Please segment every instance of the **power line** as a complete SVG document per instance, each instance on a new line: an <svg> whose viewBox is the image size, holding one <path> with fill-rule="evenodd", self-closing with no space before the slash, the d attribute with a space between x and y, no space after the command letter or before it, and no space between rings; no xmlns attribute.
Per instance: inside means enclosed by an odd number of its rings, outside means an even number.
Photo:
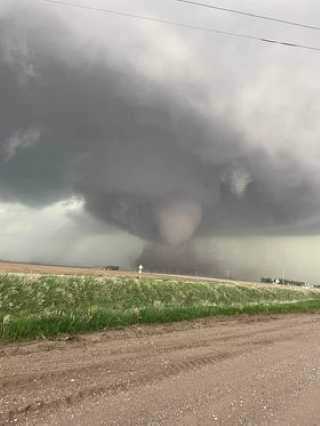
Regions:
<svg viewBox="0 0 320 426"><path fill-rule="evenodd" d="M275 39L263 38L247 34L231 32L208 27L197 26L189 24L180 23L150 16L146 16L117 11L110 9L101 8L90 6L86 6L74 3L65 2L61 0L40 0L40 1L51 4L62 6L66 6L79 9L89 10L105 14L109 14L141 20L159 23L194 30L217 34L227 36L252 40L260 42L281 45L287 47L291 47L308 50L320 52L320 47L311 46L297 43L280 41Z"/></svg>
<svg viewBox="0 0 320 426"><path fill-rule="evenodd" d="M217 6L212 4L204 3L199 2L190 0L175 0L175 1L195 6L207 8L221 11L229 13L236 14L253 18L261 19L280 23L289 25L308 29L313 30L320 30L320 26L312 25L305 24L293 21L283 19L270 16L259 15L254 13L242 11L242 10L228 8Z"/></svg>

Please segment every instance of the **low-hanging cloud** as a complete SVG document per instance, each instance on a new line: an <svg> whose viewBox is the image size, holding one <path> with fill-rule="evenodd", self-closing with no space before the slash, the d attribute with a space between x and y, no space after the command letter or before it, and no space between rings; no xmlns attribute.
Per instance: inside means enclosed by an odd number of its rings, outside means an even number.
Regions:
<svg viewBox="0 0 320 426"><path fill-rule="evenodd" d="M143 257L156 268L168 263L165 246L178 266L177 254L182 254L181 271L190 268L193 241L199 238L220 235L291 235L318 232L318 212L320 205L318 161L320 150L317 140L320 128L317 119L320 106L313 84L307 83L303 86L303 72L310 76L309 67L315 60L291 68L297 61L293 54L268 51L267 56L259 53L247 70L243 70L244 58L235 59L233 44L226 41L223 50L217 43L205 59L199 53L199 36L189 45L173 29L163 28L168 47L150 39L146 30L134 31L128 26L128 34L134 34L129 42L119 41L120 45L97 36L87 39L53 9L34 6L25 15L23 7L8 7L0 16L0 199L7 202L18 202L34 207L42 207L73 196L83 199L86 212L106 223L139 237L149 243ZM115 36L112 28L105 31L105 37ZM274 60L273 64L264 61L264 55ZM174 43L174 49L170 48L170 38ZM199 260L202 270L208 270Z"/></svg>

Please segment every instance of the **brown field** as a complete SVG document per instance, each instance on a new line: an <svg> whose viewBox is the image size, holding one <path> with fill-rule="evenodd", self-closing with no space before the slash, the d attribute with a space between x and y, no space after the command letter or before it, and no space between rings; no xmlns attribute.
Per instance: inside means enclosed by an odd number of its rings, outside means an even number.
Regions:
<svg viewBox="0 0 320 426"><path fill-rule="evenodd" d="M136 277L139 275L137 271L121 269L118 271L107 271L102 268L104 267L75 267L60 265L48 265L9 261L0 261L0 273L30 274L37 275L42 275L46 274L53 275L87 276L108 277L113 277L117 276L122 277ZM222 283L238 284L242 283L249 284L257 284L248 282L238 281L222 278L217 278L204 276L155 273L144 271L142 276L147 277L172 278L176 280L205 281L209 281Z"/></svg>
<svg viewBox="0 0 320 426"><path fill-rule="evenodd" d="M107 271L102 268L104 267L74 267L59 265L44 265L20 262L0 261L0 273L11 273L22 274L43 275L48 274L48 275L93 276L102 278L115 277L138 277L138 273L137 271L121 269L118 271ZM246 281L204 276L155 273L145 271L143 274L144 277L155 278L173 279L177 281L203 281L235 285L242 284L240 285L256 286L257 284L261 287L270 287L270 284L266 284L255 282ZM287 288L292 288L295 290L307 291L304 287L289 286L288 284ZM283 288L283 285L275 285L274 283L273 288ZM313 291L320 291L320 289L313 288Z"/></svg>
<svg viewBox="0 0 320 426"><path fill-rule="evenodd" d="M125 275L130 274L130 272L120 271L104 271L102 267L80 267L58 266L43 265L27 263L0 261L0 273L6 273L41 274L64 275L77 275L81 276L90 275L95 275L99 276L104 275Z"/></svg>
<svg viewBox="0 0 320 426"><path fill-rule="evenodd" d="M102 268L104 267L75 267L60 265L47 265L8 261L0 261L0 273L30 274L35 275L48 275L93 276L104 278L113 277L138 277L138 273L137 271L121 269L118 271L107 271ZM155 273L145 271L143 274L144 277L155 278L173 279L177 281L205 281L209 282L236 285L238 284L252 286L267 287L268 288L271 284L266 284L254 282L204 276ZM304 287L289 286L286 287L297 290L306 291ZM283 285L273 285L274 288L283 288ZM319 289L314 288L313 291L320 291Z"/></svg>

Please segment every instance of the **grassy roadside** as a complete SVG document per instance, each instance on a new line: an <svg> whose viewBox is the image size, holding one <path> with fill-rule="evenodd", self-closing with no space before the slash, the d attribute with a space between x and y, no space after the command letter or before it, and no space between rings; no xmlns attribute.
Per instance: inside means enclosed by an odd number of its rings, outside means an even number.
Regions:
<svg viewBox="0 0 320 426"><path fill-rule="evenodd" d="M320 311L320 291L262 286L257 286L204 282L178 282L174 280L153 279L147 278L140 280L128 278L103 279L91 277L65 277L49 276L35 277L8 275L0 275L0 340L9 341L54 336L63 333L73 333L100 330L106 328L119 327L140 323L161 323L192 319L214 315L308 312Z"/></svg>

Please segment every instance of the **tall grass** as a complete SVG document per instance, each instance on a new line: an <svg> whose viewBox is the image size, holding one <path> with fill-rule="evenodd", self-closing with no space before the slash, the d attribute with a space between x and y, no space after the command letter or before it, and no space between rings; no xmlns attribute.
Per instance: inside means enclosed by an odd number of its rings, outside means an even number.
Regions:
<svg viewBox="0 0 320 426"><path fill-rule="evenodd" d="M320 310L320 291L260 286L234 285L223 283L199 282L179 282L174 280L121 278L105 279L90 277L67 277L47 276L37 277L9 275L0 275L0 340L13 340L42 337L55 336L61 333L73 333L98 330L110 327L118 327L136 323L149 323L170 322L214 315L299 312Z"/></svg>

